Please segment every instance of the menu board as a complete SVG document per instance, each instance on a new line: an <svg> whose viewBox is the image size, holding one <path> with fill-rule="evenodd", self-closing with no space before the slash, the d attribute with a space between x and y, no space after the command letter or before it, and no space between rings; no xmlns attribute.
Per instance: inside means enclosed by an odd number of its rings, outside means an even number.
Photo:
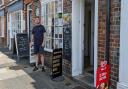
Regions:
<svg viewBox="0 0 128 89"><path fill-rule="evenodd" d="M71 61L71 38L72 40L71 33L71 27L70 27L67 25L64 26L63 35L63 58L68 60Z"/></svg>
<svg viewBox="0 0 128 89"><path fill-rule="evenodd" d="M52 78L56 78L57 77L62 76L62 48L58 49L54 49L53 52L52 65Z"/></svg>
<svg viewBox="0 0 128 89"><path fill-rule="evenodd" d="M28 34L26 33L17 33L15 37L16 42L15 40L16 44L16 45L18 57L22 57L29 56L29 45Z"/></svg>

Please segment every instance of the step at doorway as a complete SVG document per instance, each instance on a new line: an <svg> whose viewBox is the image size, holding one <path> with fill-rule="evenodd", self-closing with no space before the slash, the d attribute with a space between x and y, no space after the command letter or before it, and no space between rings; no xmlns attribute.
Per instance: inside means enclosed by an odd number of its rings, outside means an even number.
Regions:
<svg viewBox="0 0 128 89"><path fill-rule="evenodd" d="M90 73L87 73L74 77L74 80L83 86L88 88L89 89L95 89L94 84L94 78Z"/></svg>

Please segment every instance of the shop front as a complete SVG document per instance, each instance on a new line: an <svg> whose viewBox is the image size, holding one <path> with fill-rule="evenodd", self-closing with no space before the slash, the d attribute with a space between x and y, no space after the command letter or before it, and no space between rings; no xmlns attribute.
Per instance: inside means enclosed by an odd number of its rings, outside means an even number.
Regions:
<svg viewBox="0 0 128 89"><path fill-rule="evenodd" d="M54 49L63 48L63 17L62 19L63 13L63 4L62 0L42 0L41 3L41 13L42 11L41 16L41 22L45 27L46 31L45 40L45 46L44 51L45 49L45 54L46 60L47 58L46 65L48 65L50 67L51 67L52 57L52 53Z"/></svg>
<svg viewBox="0 0 128 89"><path fill-rule="evenodd" d="M4 15L4 9L3 9L1 10L0 11L0 43L2 47L6 44L5 41L5 15L4 17L5 13Z"/></svg>
<svg viewBox="0 0 128 89"><path fill-rule="evenodd" d="M8 6L7 21L7 43L10 50L14 50L15 49L14 46L14 37L16 33L23 33L25 29L25 22L23 16L23 2L24 1L21 0L17 1L13 3L10 4L9 2Z"/></svg>
<svg viewBox="0 0 128 89"><path fill-rule="evenodd" d="M92 76L94 80L92 84L95 85L96 76L97 62L97 32L98 28L97 24L98 18L98 0L85 0L61 0L42 0L41 7L42 5L42 10L41 8L42 13L41 15L42 23L45 27L46 28L45 52L45 58L47 59L46 64L47 65L51 67L52 55L53 50L59 48L63 48L63 72L64 74L69 76L74 77L81 75L86 75L86 73Z"/></svg>
<svg viewBox="0 0 128 89"><path fill-rule="evenodd" d="M96 77L97 61L97 42L98 38L97 34L98 28L98 0L42 0L41 5L41 20L46 29L45 44L45 50L46 66L47 64L50 68L51 67L52 55L53 50L59 48L63 48L63 73L68 76L73 77L75 77L81 75L91 75L93 80L92 85L95 86Z"/></svg>
<svg viewBox="0 0 128 89"><path fill-rule="evenodd" d="M1 0L0 5L0 47L6 47L6 10L5 12L6 9L5 4L6 4L4 0Z"/></svg>

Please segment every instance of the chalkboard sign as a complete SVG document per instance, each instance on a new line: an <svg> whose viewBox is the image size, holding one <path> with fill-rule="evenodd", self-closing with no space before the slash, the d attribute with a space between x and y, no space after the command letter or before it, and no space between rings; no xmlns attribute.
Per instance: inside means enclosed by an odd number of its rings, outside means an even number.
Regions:
<svg viewBox="0 0 128 89"><path fill-rule="evenodd" d="M71 43L72 45L71 40L72 42L71 38L72 40L71 33L71 27L67 25L64 26L63 35L63 58L68 60L71 61Z"/></svg>
<svg viewBox="0 0 128 89"><path fill-rule="evenodd" d="M56 78L57 77L62 76L62 48L58 49L54 49L53 51L52 64L52 78Z"/></svg>
<svg viewBox="0 0 128 89"><path fill-rule="evenodd" d="M17 33L15 37L16 42L15 40L16 43L17 53L18 57L22 57L29 56L29 45L28 34L26 33Z"/></svg>

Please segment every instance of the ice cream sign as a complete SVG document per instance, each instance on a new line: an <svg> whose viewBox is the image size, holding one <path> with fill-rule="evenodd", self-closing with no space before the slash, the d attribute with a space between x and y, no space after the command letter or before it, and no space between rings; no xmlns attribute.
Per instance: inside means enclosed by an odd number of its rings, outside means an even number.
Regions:
<svg viewBox="0 0 128 89"><path fill-rule="evenodd" d="M101 61L100 66L99 68L98 66L97 73L96 86L97 89L108 89L109 79L110 69L110 65L107 64L107 61Z"/></svg>

